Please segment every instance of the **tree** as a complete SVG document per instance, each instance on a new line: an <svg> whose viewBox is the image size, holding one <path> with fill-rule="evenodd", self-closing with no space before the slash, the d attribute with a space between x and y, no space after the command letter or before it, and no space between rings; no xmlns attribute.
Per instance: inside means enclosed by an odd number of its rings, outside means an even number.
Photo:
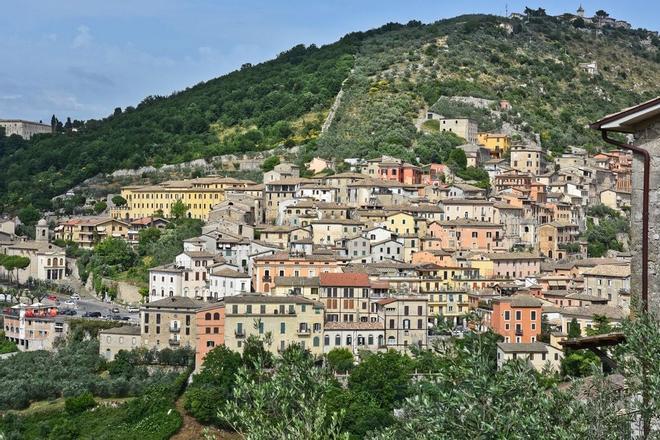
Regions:
<svg viewBox="0 0 660 440"><path fill-rule="evenodd" d="M207 353L200 373L196 375L194 381L185 394L184 401L185 408L197 419L203 423L213 423L217 425L223 425L223 421L217 417L217 411L223 407L225 402L233 398L233 391L236 381L236 375L242 364L241 355L232 351L223 346L219 346Z"/></svg>
<svg viewBox="0 0 660 440"><path fill-rule="evenodd" d="M116 195L111 198L112 202L115 206L120 207L124 206L127 204L127 200L120 195Z"/></svg>
<svg viewBox="0 0 660 440"><path fill-rule="evenodd" d="M606 316L602 315L594 315L593 318L594 326L586 329L587 336L592 336L606 334L613 332L613 328L609 320Z"/></svg>
<svg viewBox="0 0 660 440"><path fill-rule="evenodd" d="M123 239L112 237L108 237L96 245L93 252L93 257L96 261L98 265L103 265L115 267L118 271L123 271L133 266L137 257L134 251L128 243Z"/></svg>
<svg viewBox="0 0 660 440"><path fill-rule="evenodd" d="M280 164L280 160L279 156L271 156L266 159L263 162L261 167L264 172L272 171L276 165Z"/></svg>
<svg viewBox="0 0 660 440"><path fill-rule="evenodd" d="M340 373L346 373L351 370L354 366L355 359L351 351L345 348L334 348L328 352L326 356L327 360L328 366L331 370Z"/></svg>
<svg viewBox="0 0 660 440"><path fill-rule="evenodd" d="M462 149L454 148L450 153L448 159L448 164L453 171L462 170L466 169L467 163L467 158L465 153Z"/></svg>
<svg viewBox="0 0 660 440"><path fill-rule="evenodd" d="M609 14L605 11L601 9L602 10L597 10L595 13L596 17L600 18L598 19L603 19L609 17Z"/></svg>
<svg viewBox="0 0 660 440"><path fill-rule="evenodd" d="M104 201L99 201L96 203L95 204L93 209L95 214L99 214L103 212L107 209L107 203Z"/></svg>
<svg viewBox="0 0 660 440"><path fill-rule="evenodd" d="M581 336L581 331L580 326L576 318L574 318L570 321L568 329L568 338L570 339L577 338Z"/></svg>
<svg viewBox="0 0 660 440"><path fill-rule="evenodd" d="M234 388L234 398L226 403L224 408L219 411L218 416L226 422L243 437L256 440L279 439L298 439L321 440L348 439L347 435L340 433L341 415L328 411L325 396L331 386L331 381L327 369L315 367L313 358L299 346L295 345L285 351L270 373L261 366L254 371L242 366L236 377L236 384Z"/></svg>
<svg viewBox="0 0 660 440"><path fill-rule="evenodd" d="M413 371L413 362L408 356L390 349L388 352L369 355L358 365L352 371L349 377L348 384L349 389L354 392L363 392L372 397L381 407L393 409L396 404L408 396L410 375Z"/></svg>
<svg viewBox="0 0 660 440"><path fill-rule="evenodd" d="M36 224L40 217L41 216L38 210L31 205L20 210L18 216L20 220L23 224L31 226Z"/></svg>
<svg viewBox="0 0 660 440"><path fill-rule="evenodd" d="M28 267L30 263L30 258L28 257L21 256L3 255L0 259L0 265L2 265L9 274L13 271L16 271L15 276L16 283L18 286L19 282L18 271L24 269Z"/></svg>
<svg viewBox="0 0 660 440"><path fill-rule="evenodd" d="M153 227L149 227L143 229L139 231L138 236L138 251L140 255L145 255L148 253L148 249L152 243L156 243L161 238L162 234L161 229Z"/></svg>
<svg viewBox="0 0 660 440"><path fill-rule="evenodd" d="M171 218L178 220L186 217L185 216L188 211L188 206L180 199L171 205L170 214Z"/></svg>

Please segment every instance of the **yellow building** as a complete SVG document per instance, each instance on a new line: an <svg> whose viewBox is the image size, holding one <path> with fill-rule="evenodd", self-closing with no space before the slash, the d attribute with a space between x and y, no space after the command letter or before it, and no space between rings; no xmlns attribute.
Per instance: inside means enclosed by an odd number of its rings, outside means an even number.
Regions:
<svg viewBox="0 0 660 440"><path fill-rule="evenodd" d="M111 213L114 218L133 219L151 216L158 211L162 211L164 216L170 215L172 205L178 200L182 200L188 207L187 217L196 219L207 220L212 207L225 199L225 191L234 188L244 188L255 184L251 181L222 177L205 177L196 179L173 181L168 181L155 185L122 187L121 195L127 202L126 206L114 208Z"/></svg>
<svg viewBox="0 0 660 440"><path fill-rule="evenodd" d="M109 237L128 239L130 224L110 217L81 217L79 218L73 218L59 223L55 230L54 238L58 240L71 241L77 243L80 247L91 248L97 243Z"/></svg>
<svg viewBox="0 0 660 440"><path fill-rule="evenodd" d="M231 350L241 352L245 342L251 334L265 339L268 334L270 343L264 347L275 354L281 353L289 345L298 344L315 355L321 355L323 351L323 334L324 312L323 304L297 295L283 296L278 296L254 294L241 294L225 298L225 346Z"/></svg>
<svg viewBox="0 0 660 440"><path fill-rule="evenodd" d="M416 225L415 218L413 215L403 212L399 212L388 215L385 225L387 229L399 235L415 235L417 231L416 230Z"/></svg>
<svg viewBox="0 0 660 440"><path fill-rule="evenodd" d="M511 140L509 136L505 134L499 133L478 133L478 144L483 146L490 150L491 156L499 158L508 151L511 145Z"/></svg>
<svg viewBox="0 0 660 440"><path fill-rule="evenodd" d="M487 258L485 258L481 255L475 255L469 259L470 266L474 269L478 269L479 276L486 277L492 277L494 273L494 260Z"/></svg>

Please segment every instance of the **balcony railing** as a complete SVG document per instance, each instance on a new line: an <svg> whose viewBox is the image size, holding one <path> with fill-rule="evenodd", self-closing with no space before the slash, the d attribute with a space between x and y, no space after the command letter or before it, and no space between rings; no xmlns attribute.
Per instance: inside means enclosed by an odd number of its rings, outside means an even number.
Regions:
<svg viewBox="0 0 660 440"><path fill-rule="evenodd" d="M518 336L522 336L523 334L523 330L519 328L516 328L515 331L515 335Z"/></svg>
<svg viewBox="0 0 660 440"><path fill-rule="evenodd" d="M179 326L170 326L169 329L171 333L179 333L181 329L181 327Z"/></svg>
<svg viewBox="0 0 660 440"><path fill-rule="evenodd" d="M311 333L311 329L307 328L299 328L297 332L299 336L309 336Z"/></svg>
<svg viewBox="0 0 660 440"><path fill-rule="evenodd" d="M235 332L234 333L236 338L244 338L245 336L245 331L243 330L235 330Z"/></svg>
<svg viewBox="0 0 660 440"><path fill-rule="evenodd" d="M265 276L263 276L262 279L263 282L271 282L272 280L271 276L267 275Z"/></svg>
<svg viewBox="0 0 660 440"><path fill-rule="evenodd" d="M169 339L169 344L173 346L179 346L180 344L180 340L178 339Z"/></svg>

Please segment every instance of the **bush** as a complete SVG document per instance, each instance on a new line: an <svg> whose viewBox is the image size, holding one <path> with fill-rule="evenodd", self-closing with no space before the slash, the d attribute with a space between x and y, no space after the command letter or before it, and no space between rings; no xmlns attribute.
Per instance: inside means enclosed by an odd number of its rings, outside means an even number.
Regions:
<svg viewBox="0 0 660 440"><path fill-rule="evenodd" d="M340 373L345 373L351 370L354 366L354 357L350 350L343 348L336 348L327 353L327 357L328 367L333 371Z"/></svg>
<svg viewBox="0 0 660 440"><path fill-rule="evenodd" d="M96 406L96 402L91 392L85 392L77 396L68 398L65 401L65 411L70 415L75 415L83 412Z"/></svg>

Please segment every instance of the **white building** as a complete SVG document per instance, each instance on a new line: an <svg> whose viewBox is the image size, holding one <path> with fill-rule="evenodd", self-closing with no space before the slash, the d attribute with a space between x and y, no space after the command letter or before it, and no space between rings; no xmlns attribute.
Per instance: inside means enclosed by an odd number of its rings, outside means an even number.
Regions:
<svg viewBox="0 0 660 440"><path fill-rule="evenodd" d="M251 291L251 281L250 277L247 273L243 273L226 268L213 271L209 276L209 295L212 299L216 300L224 298L228 296L234 296L243 293L247 293Z"/></svg>
<svg viewBox="0 0 660 440"><path fill-rule="evenodd" d="M331 349L342 348L350 350L354 355L358 355L360 350L378 351L385 348L385 331L383 322L327 322L324 326L324 353L328 353Z"/></svg>

